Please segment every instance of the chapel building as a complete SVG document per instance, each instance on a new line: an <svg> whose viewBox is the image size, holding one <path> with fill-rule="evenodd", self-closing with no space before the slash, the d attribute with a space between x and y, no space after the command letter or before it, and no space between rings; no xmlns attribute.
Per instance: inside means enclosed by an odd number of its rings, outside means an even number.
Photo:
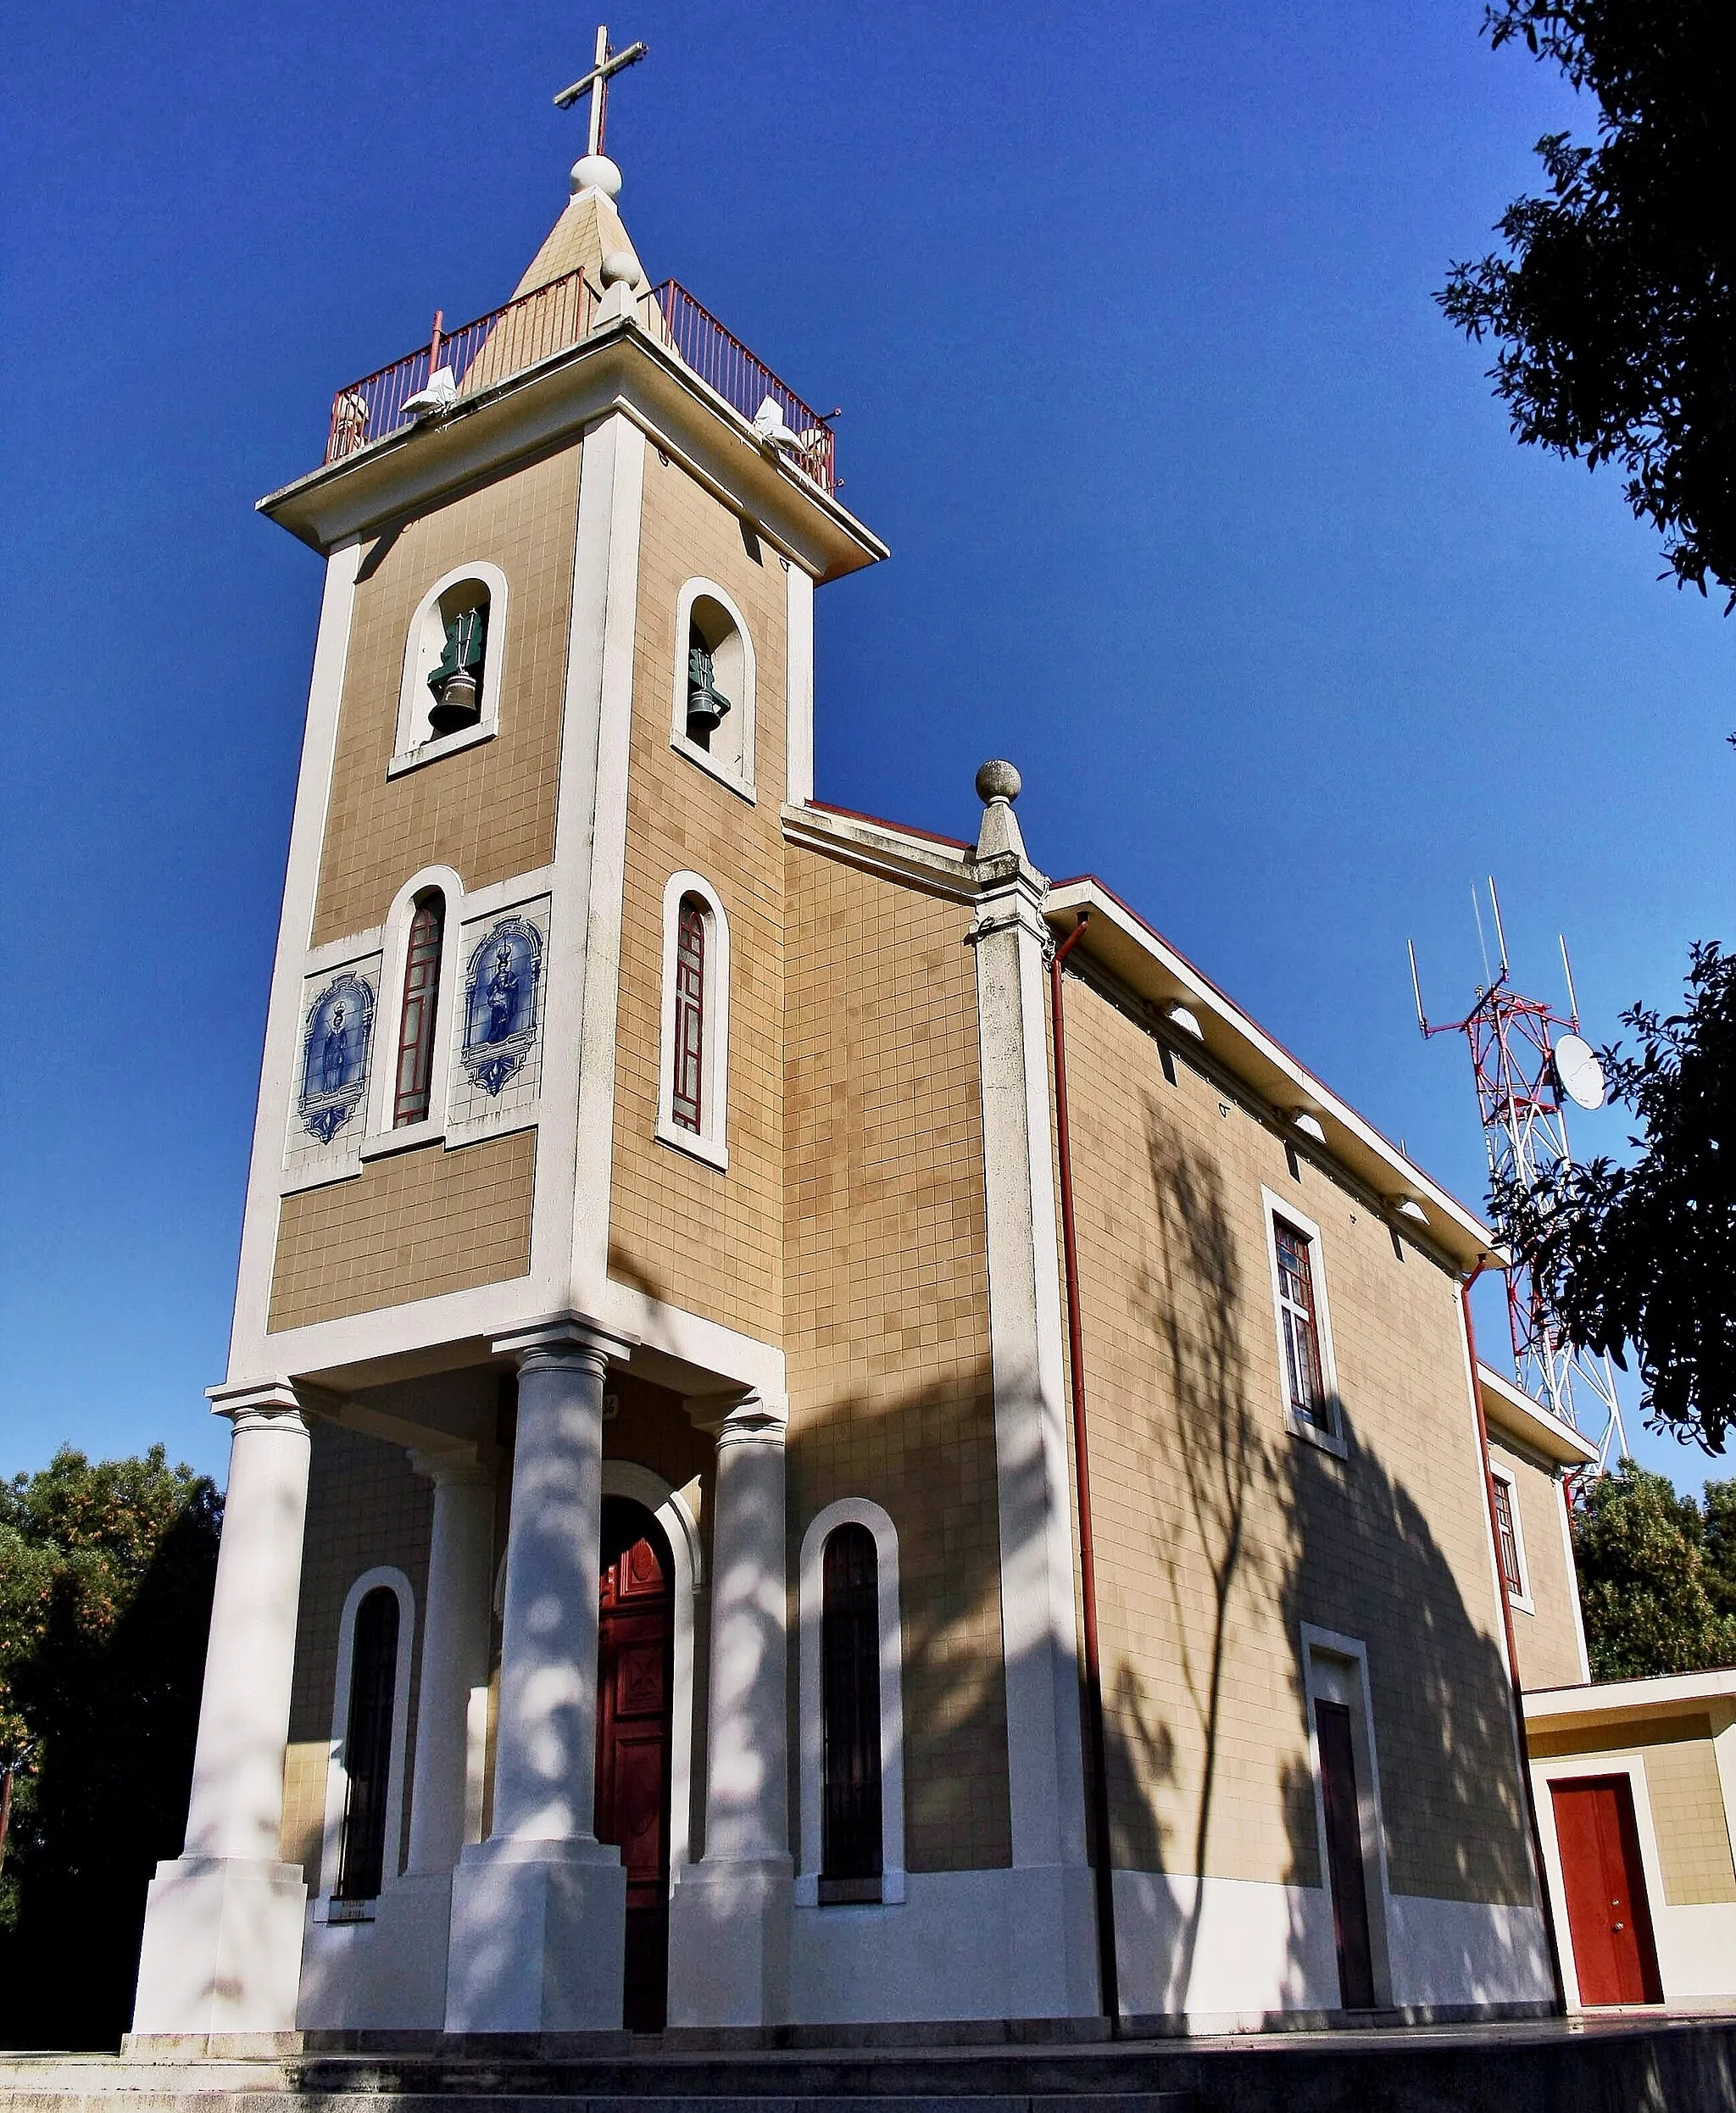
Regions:
<svg viewBox="0 0 1736 2113"><path fill-rule="evenodd" d="M1589 1450L1476 1363L1461 1293L1492 1236L1096 879L1049 880L1021 841L1011 766L985 765L976 841L944 840L814 798L814 590L888 554L838 498L830 427L671 281L653 289L619 214L620 171L596 154L509 304L337 397L324 465L260 503L326 566L269 1015L228 1374L210 1396L235 1437L186 1849L150 1888L135 2043L213 2047L257 2034L541 2034L1013 2022L1088 2035L1112 2004L1128 2030L1537 2013L1555 2002L1515 1688L1585 1678L1560 1481Z"/></svg>

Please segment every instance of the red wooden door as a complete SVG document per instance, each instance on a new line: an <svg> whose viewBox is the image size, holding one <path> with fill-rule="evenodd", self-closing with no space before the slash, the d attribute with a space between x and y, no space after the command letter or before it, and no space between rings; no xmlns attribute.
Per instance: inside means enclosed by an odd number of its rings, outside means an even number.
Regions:
<svg viewBox="0 0 1736 2113"><path fill-rule="evenodd" d="M1587 2005L1661 2002L1662 1998L1628 1777L1623 1775L1553 1782L1550 1787L1572 1949L1581 1999Z"/></svg>
<svg viewBox="0 0 1736 2113"><path fill-rule="evenodd" d="M599 1840L618 1845L627 1876L624 2022L632 2031L661 2030L666 2008L670 1778L673 1608L671 1568L666 1545L648 1510L626 1499L605 1499L604 1507L599 1638L596 1830Z"/></svg>
<svg viewBox="0 0 1736 2113"><path fill-rule="evenodd" d="M1342 2006L1348 2010L1372 2010L1376 2003L1360 1810L1349 1710L1345 1705L1316 1698L1315 1710L1325 1812L1329 1884L1333 1915Z"/></svg>

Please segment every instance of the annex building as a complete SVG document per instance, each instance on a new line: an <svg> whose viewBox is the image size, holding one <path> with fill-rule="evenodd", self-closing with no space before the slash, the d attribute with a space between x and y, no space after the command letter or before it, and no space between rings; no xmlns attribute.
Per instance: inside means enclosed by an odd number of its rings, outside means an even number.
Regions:
<svg viewBox="0 0 1736 2113"><path fill-rule="evenodd" d="M888 554L837 498L830 428L672 281L653 288L620 217L616 167L597 153L506 307L337 394L323 465L261 503L326 566L249 1179L230 1365L211 1399L235 1437L186 1850L152 1884L134 2022L142 2045L288 2033L537 2034L1018 2021L1087 2035L1112 2001L1131 2029L1539 2013L1555 2002L1515 1688L1584 1679L1560 1477L1589 1453L1475 1363L1461 1292L1491 1235L1093 877L1051 881L1021 839L1010 765L983 767L973 841L942 839L815 798L815 590Z"/></svg>

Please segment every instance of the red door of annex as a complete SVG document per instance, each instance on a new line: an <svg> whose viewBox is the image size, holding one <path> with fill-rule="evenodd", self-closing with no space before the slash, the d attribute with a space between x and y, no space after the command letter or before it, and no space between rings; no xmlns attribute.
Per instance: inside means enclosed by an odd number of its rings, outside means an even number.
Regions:
<svg viewBox="0 0 1736 2113"><path fill-rule="evenodd" d="M1594 2005L1660 2002L1662 1999L1629 1779L1623 1775L1552 1782L1550 1788L1574 1963L1583 2004Z"/></svg>
<svg viewBox="0 0 1736 2113"><path fill-rule="evenodd" d="M661 2030L666 2010L673 1602L671 1563L663 1535L645 1508L626 1499L606 1498L604 1502L598 1669L596 1829L598 1839L618 1846L627 1874L624 2022L630 2031Z"/></svg>

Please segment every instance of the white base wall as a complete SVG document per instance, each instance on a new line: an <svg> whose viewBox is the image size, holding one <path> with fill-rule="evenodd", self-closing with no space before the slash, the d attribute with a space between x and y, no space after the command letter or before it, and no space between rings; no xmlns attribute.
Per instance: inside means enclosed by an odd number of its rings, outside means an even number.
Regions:
<svg viewBox="0 0 1736 2113"><path fill-rule="evenodd" d="M867 2023L1086 2016L1097 2012L1095 1945L1090 1871L1065 1866L906 1875L904 1900L891 1905L797 1907L792 1917L791 2016L798 2023Z"/></svg>
<svg viewBox="0 0 1736 2113"><path fill-rule="evenodd" d="M1654 1897L1652 1912L1661 1979L1666 2001L1736 1995L1736 1904L1711 1904L1673 1907L1658 1904ZM1564 1916L1563 1937L1566 1942Z"/></svg>
<svg viewBox="0 0 1736 2113"><path fill-rule="evenodd" d="M1120 1999L1124 2015L1176 2017L1188 2014L1252 2019L1284 2010L1331 2010L1338 2005L1338 1987L1331 1907L1324 1889L1117 1870L1115 1881Z"/></svg>
<svg viewBox="0 0 1736 2113"><path fill-rule="evenodd" d="M1554 1989L1543 1915L1534 1909L1394 1895L1388 1901L1389 1937L1394 2003L1402 2007L1554 2001Z"/></svg>

